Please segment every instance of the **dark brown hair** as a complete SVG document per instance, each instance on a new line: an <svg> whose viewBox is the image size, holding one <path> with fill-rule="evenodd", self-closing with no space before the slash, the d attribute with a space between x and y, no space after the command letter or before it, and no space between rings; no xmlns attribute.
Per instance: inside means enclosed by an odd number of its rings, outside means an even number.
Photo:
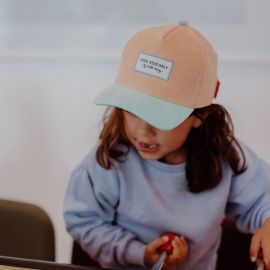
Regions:
<svg viewBox="0 0 270 270"><path fill-rule="evenodd" d="M190 192L197 193L211 189L218 185L222 178L222 162L227 161L236 175L243 173L247 168L243 151L234 136L234 130L231 118L227 110L222 105L216 104L212 104L206 107L196 109L191 113L202 120L202 126L192 129L185 143L187 151L186 168L186 175L188 182L188 188ZM114 107L111 112L107 110L104 116L103 123L103 127L100 134L100 142L96 153L96 157L99 164L106 169L113 169L112 159L123 161L123 157L127 155L130 144L124 133L123 118L122 110ZM119 145L125 145L128 151L121 151L115 147Z"/></svg>

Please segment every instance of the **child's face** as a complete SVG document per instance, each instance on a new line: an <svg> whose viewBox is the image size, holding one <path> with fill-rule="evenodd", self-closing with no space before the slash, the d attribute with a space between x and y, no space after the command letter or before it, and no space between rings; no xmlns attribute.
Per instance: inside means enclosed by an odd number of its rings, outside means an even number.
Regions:
<svg viewBox="0 0 270 270"><path fill-rule="evenodd" d="M161 160L164 162L171 164L176 164L181 163L186 161L186 155L184 145L186 139L189 133L192 128L200 126L201 122L196 116L192 115L187 118L187 119L174 129L167 131L161 130L154 127L145 122L141 119L130 113L126 111L123 111L124 117L124 127L125 133L127 137L132 144L138 151L142 158L150 160Z"/></svg>

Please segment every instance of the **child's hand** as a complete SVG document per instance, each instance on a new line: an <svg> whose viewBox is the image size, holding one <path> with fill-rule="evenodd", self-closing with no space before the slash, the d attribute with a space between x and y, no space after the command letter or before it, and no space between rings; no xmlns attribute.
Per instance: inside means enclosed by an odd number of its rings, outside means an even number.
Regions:
<svg viewBox="0 0 270 270"><path fill-rule="evenodd" d="M251 241L250 250L251 261L255 262L257 257L257 255L261 247L263 254L263 258L266 269L270 270L270 218L268 218L264 223L261 228L257 230L255 234L253 236Z"/></svg>
<svg viewBox="0 0 270 270"><path fill-rule="evenodd" d="M163 269L173 269L187 257L188 251L188 245L186 241L182 236L180 237L176 236L172 241L173 250L172 254L168 256L163 267ZM151 268L157 260L160 254L159 252L158 254L158 248L165 243L169 241L169 240L168 236L163 236L155 239L147 245L145 250L144 257L144 262L145 266Z"/></svg>

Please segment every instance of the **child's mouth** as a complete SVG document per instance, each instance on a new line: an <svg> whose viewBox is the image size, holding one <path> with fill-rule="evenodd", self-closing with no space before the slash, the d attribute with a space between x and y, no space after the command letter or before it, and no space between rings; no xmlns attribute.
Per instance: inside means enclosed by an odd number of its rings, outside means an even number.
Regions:
<svg viewBox="0 0 270 270"><path fill-rule="evenodd" d="M156 152L159 148L159 144L151 144L140 142L139 143L139 148L138 150L143 152L152 153Z"/></svg>

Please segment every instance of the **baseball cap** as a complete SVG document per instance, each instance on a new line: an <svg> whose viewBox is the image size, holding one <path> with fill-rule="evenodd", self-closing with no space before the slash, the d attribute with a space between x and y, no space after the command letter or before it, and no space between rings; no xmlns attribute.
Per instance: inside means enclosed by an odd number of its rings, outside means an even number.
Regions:
<svg viewBox="0 0 270 270"><path fill-rule="evenodd" d="M95 104L100 105L114 106L130 112L156 128L163 130L170 130L176 127L189 116L194 109L210 105L217 92L218 79L217 78L217 55L213 47L202 34L192 27L186 24L164 24L142 30L130 38L123 50L119 69L113 84L101 92L95 99Z"/></svg>

